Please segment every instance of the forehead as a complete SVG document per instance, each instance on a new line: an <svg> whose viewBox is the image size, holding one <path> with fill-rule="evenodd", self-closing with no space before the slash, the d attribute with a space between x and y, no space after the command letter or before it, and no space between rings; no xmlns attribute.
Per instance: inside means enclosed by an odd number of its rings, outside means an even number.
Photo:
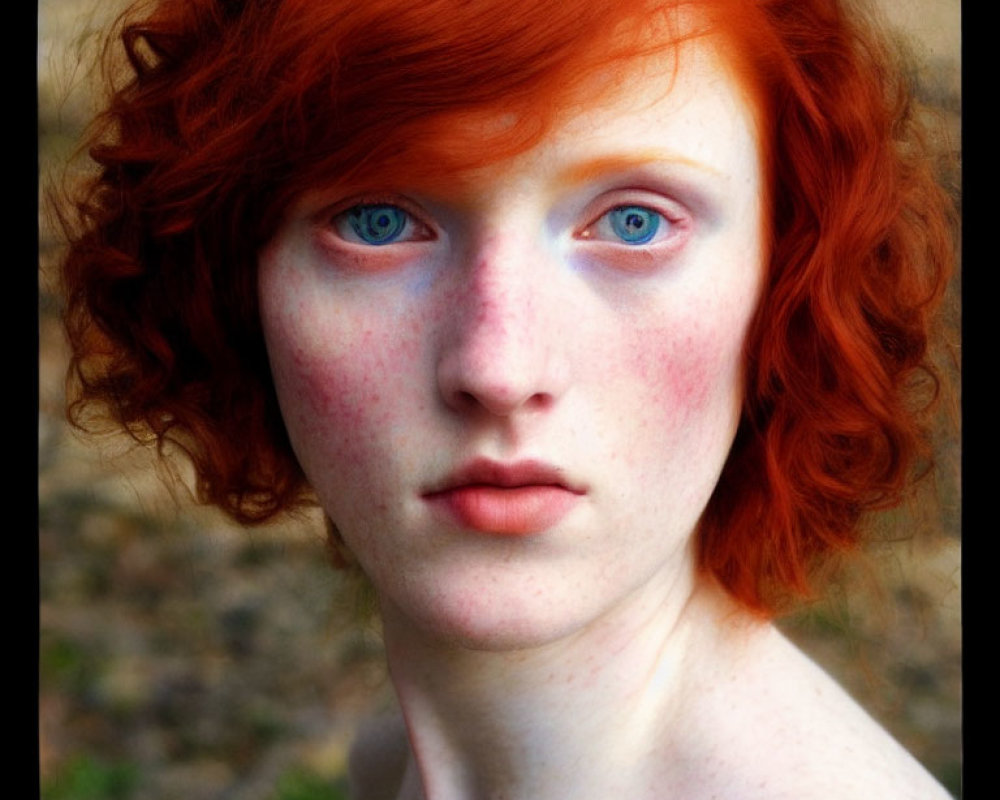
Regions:
<svg viewBox="0 0 1000 800"><path fill-rule="evenodd" d="M457 110L428 119L424 133L414 132L394 153L358 172L350 183L360 188L384 187L416 188L452 196L476 194L484 185L504 183L513 171L541 174L553 185L568 187L636 169L649 162L669 162L676 166L718 176L731 172L734 165L756 155L755 110L725 59L718 35L696 36L647 55L619 60L563 96L559 109L547 108L544 120L530 104L516 109Z"/></svg>

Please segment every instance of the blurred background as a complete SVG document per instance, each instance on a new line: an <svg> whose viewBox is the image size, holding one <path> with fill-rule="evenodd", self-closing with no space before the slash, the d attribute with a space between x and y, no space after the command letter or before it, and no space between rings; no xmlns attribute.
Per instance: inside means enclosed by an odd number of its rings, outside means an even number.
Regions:
<svg viewBox="0 0 1000 800"><path fill-rule="evenodd" d="M39 711L42 796L45 800L334 800L342 797L346 750L360 718L391 702L376 623L360 621L356 593L326 562L321 524L312 516L248 531L194 505L183 488L168 489L151 455L118 439L83 439L64 425L63 388L66 360L52 278L60 247L43 211L40 215L40 406L39 413L40 683ZM930 520L897 527L893 543L874 547L866 561L846 572L824 600L781 622L788 635L827 669L958 797L961 777L961 667L958 445L954 431L939 441L938 509ZM122 0L41 0L39 4L39 129L41 182L61 181L80 132L93 111L88 72L98 31L122 8ZM912 52L920 99L931 109L941 143L943 181L957 193L960 131L959 0L882 0L886 16ZM906 535L927 526L934 535ZM957 326L957 299L950 312Z"/></svg>

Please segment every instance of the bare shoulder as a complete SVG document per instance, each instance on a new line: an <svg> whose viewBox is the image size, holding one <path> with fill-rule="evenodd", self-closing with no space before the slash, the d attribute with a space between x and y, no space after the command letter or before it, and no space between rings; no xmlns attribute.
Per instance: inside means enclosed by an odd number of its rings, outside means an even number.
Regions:
<svg viewBox="0 0 1000 800"><path fill-rule="evenodd" d="M743 725L735 721L727 728L731 774L739 776L743 791L734 792L732 785L724 796L829 800L851 797L890 800L950 800L951 795L835 681L772 627L753 644L746 668L726 694L730 710L736 702Z"/></svg>
<svg viewBox="0 0 1000 800"><path fill-rule="evenodd" d="M399 712L392 712L365 720L361 726L351 748L348 761L349 783L351 800L394 800L399 794L409 759L409 747L405 725Z"/></svg>

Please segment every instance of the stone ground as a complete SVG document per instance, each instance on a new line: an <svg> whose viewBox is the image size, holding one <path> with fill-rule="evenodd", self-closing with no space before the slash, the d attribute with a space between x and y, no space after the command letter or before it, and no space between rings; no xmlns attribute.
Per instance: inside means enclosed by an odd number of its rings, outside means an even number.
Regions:
<svg viewBox="0 0 1000 800"><path fill-rule="evenodd" d="M120 442L82 442L63 425L61 387L65 356L48 278L57 247L43 225L40 330L39 496L40 500L40 766L45 800L175 800L331 800L339 797L345 750L358 718L387 701L388 691L375 624L356 621L352 590L326 564L319 527L313 518L255 530L239 529L165 490L145 453L126 453ZM961 765L960 570L957 483L944 481L939 536L906 541L871 553L871 572L852 571L826 601L782 622L789 635L832 673L957 795ZM43 173L64 159L89 109L71 65L86 22L79 0L44 0L40 5L40 121ZM892 3L891 16L918 38L924 98L942 111L953 141L958 141L956 2ZM90 19L98 25L114 4L106 3ZM955 462L955 444L944 444L944 463Z"/></svg>

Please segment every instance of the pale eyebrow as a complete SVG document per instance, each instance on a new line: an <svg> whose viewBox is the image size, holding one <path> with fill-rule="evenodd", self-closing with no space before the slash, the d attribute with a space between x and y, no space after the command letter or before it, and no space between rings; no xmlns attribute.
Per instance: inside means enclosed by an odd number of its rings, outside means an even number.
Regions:
<svg viewBox="0 0 1000 800"><path fill-rule="evenodd" d="M558 172L556 176L557 185L573 187L585 183L601 179L607 176L661 164L681 166L703 172L714 177L724 176L719 170L706 164L673 152L655 150L657 151L644 151L623 155L608 155L572 165Z"/></svg>

